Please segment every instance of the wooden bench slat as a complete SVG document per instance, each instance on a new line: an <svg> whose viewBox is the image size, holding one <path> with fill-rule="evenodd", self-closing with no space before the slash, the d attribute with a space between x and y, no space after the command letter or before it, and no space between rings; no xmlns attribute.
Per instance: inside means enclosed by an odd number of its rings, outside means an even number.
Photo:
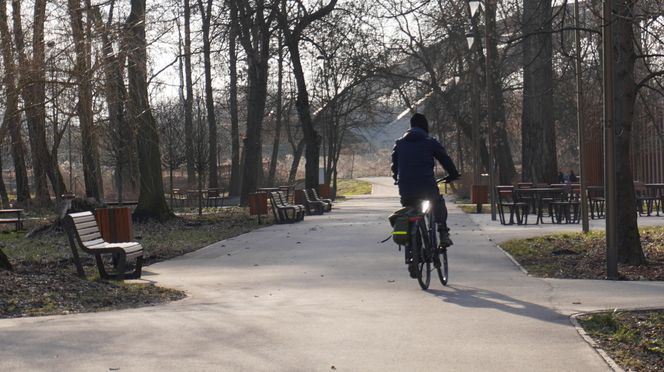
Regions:
<svg viewBox="0 0 664 372"><path fill-rule="evenodd" d="M97 233L99 233L99 229L96 225L91 227L79 228L77 227L78 232L81 237L82 237L86 235Z"/></svg>
<svg viewBox="0 0 664 372"><path fill-rule="evenodd" d="M96 220L92 220L94 221L76 223L76 225L77 229L88 228L88 227L97 226L97 224Z"/></svg>
<svg viewBox="0 0 664 372"><path fill-rule="evenodd" d="M91 247L98 246L102 244L106 244L106 242L100 237L96 239L83 242L83 244L86 248L90 249Z"/></svg>

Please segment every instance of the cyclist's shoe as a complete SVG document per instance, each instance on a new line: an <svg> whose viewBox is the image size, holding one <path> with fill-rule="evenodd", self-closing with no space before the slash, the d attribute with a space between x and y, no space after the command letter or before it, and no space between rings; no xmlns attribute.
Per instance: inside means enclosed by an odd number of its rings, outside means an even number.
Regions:
<svg viewBox="0 0 664 372"><path fill-rule="evenodd" d="M418 274L418 269L416 264L414 263L416 262L410 262L408 265L408 270L411 278L417 278Z"/></svg>
<svg viewBox="0 0 664 372"><path fill-rule="evenodd" d="M444 229L440 229L442 230L439 230L439 244L443 246L448 247L453 245L453 242L450 237L449 232Z"/></svg>

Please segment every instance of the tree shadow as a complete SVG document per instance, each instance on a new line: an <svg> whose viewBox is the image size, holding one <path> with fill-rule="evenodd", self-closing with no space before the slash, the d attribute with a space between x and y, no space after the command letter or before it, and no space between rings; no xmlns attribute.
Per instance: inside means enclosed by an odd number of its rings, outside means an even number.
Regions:
<svg viewBox="0 0 664 372"><path fill-rule="evenodd" d="M570 324L567 316L547 307L514 298L497 292L479 288L460 286L449 286L444 290L433 289L426 291L445 302L468 308L479 308L494 309L511 314L535 319L561 325L568 325Z"/></svg>

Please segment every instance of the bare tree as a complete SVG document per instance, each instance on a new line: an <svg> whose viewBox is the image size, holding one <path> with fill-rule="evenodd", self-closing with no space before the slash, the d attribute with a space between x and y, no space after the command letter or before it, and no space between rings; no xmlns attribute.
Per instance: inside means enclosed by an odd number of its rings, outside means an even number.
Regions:
<svg viewBox="0 0 664 372"><path fill-rule="evenodd" d="M169 173L169 184L170 206L173 207L174 173L176 169L186 162L185 150L184 129L182 117L182 107L178 104L170 104L164 103L155 107L155 117L159 130L161 140L163 158L162 161L167 168Z"/></svg>
<svg viewBox="0 0 664 372"><path fill-rule="evenodd" d="M86 196L101 200L103 190L99 157L99 144L94 125L92 86L91 51L91 44L89 28L91 24L90 16L84 24L83 15L83 8L79 0L68 0L68 9L70 18L76 58L75 67L75 76L78 86L78 100L77 109L81 130L83 153L83 168L86 192ZM89 1L85 8L90 15ZM88 36L86 41L86 32Z"/></svg>
<svg viewBox="0 0 664 372"><path fill-rule="evenodd" d="M126 21L126 27L129 87L128 92L128 106L129 120L133 121L137 130L137 139L140 175L140 191L138 204L133 214L136 219L154 219L162 221L172 217L172 213L169 208L164 195L158 130L150 108L147 89L147 57L145 31L145 0L131 0L131 11Z"/></svg>
<svg viewBox="0 0 664 372"><path fill-rule="evenodd" d="M1 127L0 128L0 139L4 139L6 131L10 132L12 160L13 158L15 173L17 198L16 203L19 206L26 206L30 201L30 194L28 182L27 171L23 155L25 152L21 132L21 123L18 110L19 92L16 86L16 72L14 58L13 45L10 34L7 14L6 1L0 2L0 34L2 42L2 51L4 70L3 82L6 94L6 104Z"/></svg>
<svg viewBox="0 0 664 372"><path fill-rule="evenodd" d="M271 186L275 185L275 176L278 158L282 124L283 120L283 77L284 73L283 65L284 61L283 50L283 43L282 36L280 33L278 37L277 56L277 90L275 100L275 106L276 110L275 115L275 126L273 138L272 154L270 160L267 184Z"/></svg>
<svg viewBox="0 0 664 372"><path fill-rule="evenodd" d="M231 125L231 172L229 190L229 195L234 196L239 195L241 190L241 180L242 174L241 170L240 157L239 123L238 112L238 84L237 61L238 57L237 48L238 26L237 24L238 16L238 8L230 6L230 24L228 37L229 59L229 110Z"/></svg>
<svg viewBox="0 0 664 372"><path fill-rule="evenodd" d="M300 53L300 44L305 30L314 22L323 18L332 12L338 0L331 0L326 4L314 11L309 11L302 1L295 1L295 9L289 9L285 0L282 0L278 15L280 28L283 33L285 43L289 51L297 88L296 106L303 130L306 147L305 152L305 183L307 188L318 188L319 180L319 165L321 137L314 127L311 111L305 76Z"/></svg>
<svg viewBox="0 0 664 372"><path fill-rule="evenodd" d="M240 201L242 205L246 204L248 194L255 191L259 184L259 177L262 167L262 125L265 111L267 95L267 81L269 68L270 48L270 40L275 14L274 7L267 5L265 0L247 1L229 0L229 6L232 14L237 14L237 18L230 19L247 58L247 80L248 84L247 99L247 127L242 166L243 170L241 194Z"/></svg>
<svg viewBox="0 0 664 372"><path fill-rule="evenodd" d="M190 0L184 0L184 70L186 94L184 102L185 143L185 153L187 160L187 172L188 182L191 186L194 183L195 175L193 149L193 84L192 79L191 56L191 11Z"/></svg>
<svg viewBox="0 0 664 372"><path fill-rule="evenodd" d="M114 50L112 32L115 1L111 1L107 22L104 24L98 8L93 9L92 14L97 31L101 37L102 43L103 68L104 76L104 91L108 113L107 133L110 138L110 149L115 161L115 179L117 191L118 202L123 202L125 185L134 186L134 165L132 159L135 152L135 140L134 131L127 120L125 104L127 94L124 82L124 74L122 61L126 59L126 51L121 48L117 54Z"/></svg>
<svg viewBox="0 0 664 372"><path fill-rule="evenodd" d="M203 51L205 82L206 115L208 123L209 156L208 165L208 184L209 188L219 188L218 173L217 150L218 146L217 141L217 126L215 112L212 83L211 42L210 38L211 36L210 31L212 15L212 0L208 0L204 6L203 0L198 0L199 10L201 14L202 22Z"/></svg>
<svg viewBox="0 0 664 372"><path fill-rule="evenodd" d="M552 26L552 15L551 0L525 0L522 20L523 46L523 93L522 140L523 180L538 183L556 183L558 169L556 154L556 144L553 105Z"/></svg>

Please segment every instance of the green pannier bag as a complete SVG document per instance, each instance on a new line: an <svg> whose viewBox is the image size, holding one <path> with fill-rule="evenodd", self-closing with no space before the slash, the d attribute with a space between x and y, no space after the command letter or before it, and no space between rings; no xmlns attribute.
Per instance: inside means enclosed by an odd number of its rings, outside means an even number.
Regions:
<svg viewBox="0 0 664 372"><path fill-rule="evenodd" d="M392 227L393 227L392 238L395 243L399 245L407 245L409 241L410 223L410 218L415 216L418 214L416 209L411 207L405 207L398 210L391 214L388 218Z"/></svg>

